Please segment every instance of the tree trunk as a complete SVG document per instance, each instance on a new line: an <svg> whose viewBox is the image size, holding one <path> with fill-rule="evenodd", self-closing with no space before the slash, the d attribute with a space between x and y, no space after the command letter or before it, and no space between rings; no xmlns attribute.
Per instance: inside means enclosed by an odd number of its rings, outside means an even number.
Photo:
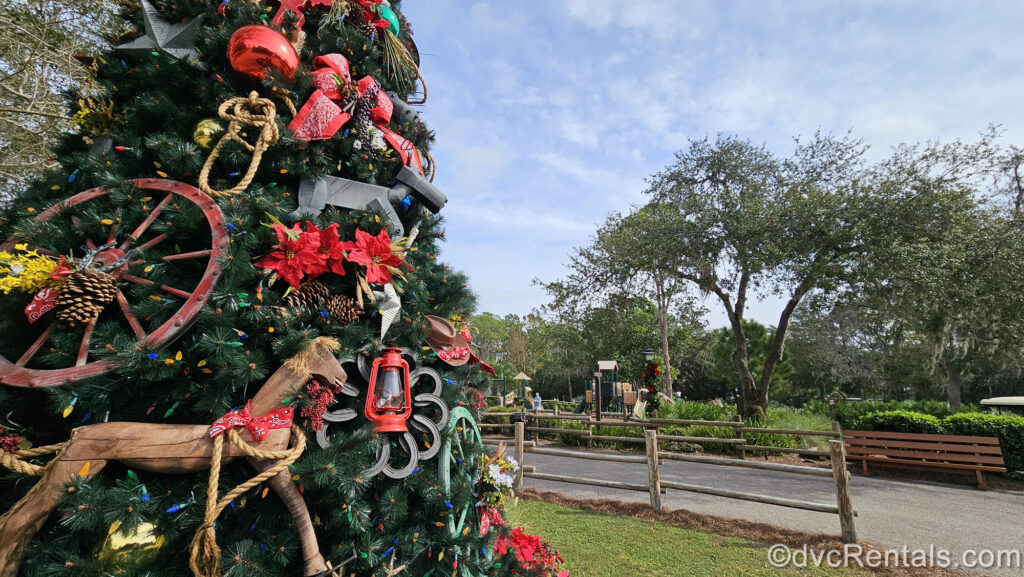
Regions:
<svg viewBox="0 0 1024 577"><path fill-rule="evenodd" d="M571 382L571 377L569 373L568 372L566 376L567 378L567 384L569 399L570 403L573 399L573 396Z"/></svg>
<svg viewBox="0 0 1024 577"><path fill-rule="evenodd" d="M948 328L949 324L945 317L940 316L932 321L930 336L932 349L933 377L936 387L946 393L947 401L952 408L957 409L961 408L961 385L960 376L957 370L951 366L951 359L949 359L950 337Z"/></svg>
<svg viewBox="0 0 1024 577"><path fill-rule="evenodd" d="M771 380L776 366L783 356L785 340L789 321L799 302L813 284L811 278L809 277L802 280L795 290L781 313L774 337L765 360L765 364L760 379L760 385L759 396L757 400L761 410L767 412Z"/></svg>
<svg viewBox="0 0 1024 577"><path fill-rule="evenodd" d="M956 368L947 366L946 371L948 376L946 390L947 401L952 409L958 410L962 407L961 396L962 385L960 372Z"/></svg>
<svg viewBox="0 0 1024 577"><path fill-rule="evenodd" d="M665 389L665 394L671 398L673 395L672 387L671 364L669 349L667 322L667 312L668 304L659 302L658 312L659 318L659 327L661 335L662 353L664 361Z"/></svg>
<svg viewBox="0 0 1024 577"><path fill-rule="evenodd" d="M735 317L731 319L733 325L734 343L733 359L739 375L741 404L738 408L746 419L763 420L765 407L760 406L756 382L749 368L748 359L748 350L746 337L742 327L741 319Z"/></svg>

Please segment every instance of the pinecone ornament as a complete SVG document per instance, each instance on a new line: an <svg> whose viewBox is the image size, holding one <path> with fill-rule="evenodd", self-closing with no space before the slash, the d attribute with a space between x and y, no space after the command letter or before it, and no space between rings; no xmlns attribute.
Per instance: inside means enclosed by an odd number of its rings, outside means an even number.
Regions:
<svg viewBox="0 0 1024 577"><path fill-rule="evenodd" d="M329 289L324 285L316 280L302 284L299 289L288 294L282 301L282 305L288 308L305 308L315 310L322 310L326 301L331 297Z"/></svg>
<svg viewBox="0 0 1024 577"><path fill-rule="evenodd" d="M342 295L333 295L327 302L327 310L331 316L341 323L348 324L357 321L363 313L356 300L350 297Z"/></svg>
<svg viewBox="0 0 1024 577"><path fill-rule="evenodd" d="M56 315L58 320L72 326L95 319L109 303L115 299L117 292L116 281L113 276L95 269L86 268L75 272L70 275L58 298Z"/></svg>

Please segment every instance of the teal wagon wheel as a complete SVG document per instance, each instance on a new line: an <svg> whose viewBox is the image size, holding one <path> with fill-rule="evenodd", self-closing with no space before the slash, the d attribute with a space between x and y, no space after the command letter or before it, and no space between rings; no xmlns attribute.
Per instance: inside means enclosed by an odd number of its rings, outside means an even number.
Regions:
<svg viewBox="0 0 1024 577"><path fill-rule="evenodd" d="M474 446L478 447L483 445L481 436L475 420L469 410L460 406L450 409L448 425L439 459L439 478L443 492L447 495L451 495L451 472L453 468L459 468L466 448Z"/></svg>
<svg viewBox="0 0 1024 577"><path fill-rule="evenodd" d="M451 479L453 469L462 470L467 466L463 461L463 456L467 453L466 449L479 447L483 445L479 429L469 410L460 405L450 410L448 424L439 459L439 478L442 489L445 495L450 498L452 494ZM470 513L469 509L464 509L458 515L458 522L455 515L449 515L448 522L449 534L454 537L463 530L467 517ZM474 506L471 514L476 515Z"/></svg>

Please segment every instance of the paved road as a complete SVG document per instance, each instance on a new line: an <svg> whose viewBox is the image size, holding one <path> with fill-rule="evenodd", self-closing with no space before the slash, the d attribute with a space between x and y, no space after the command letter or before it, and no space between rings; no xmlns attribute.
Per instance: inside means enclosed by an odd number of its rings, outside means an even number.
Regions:
<svg viewBox="0 0 1024 577"><path fill-rule="evenodd" d="M861 476L854 473L851 483L853 504L858 514L856 525L859 539L887 548L928 549L930 545L950 551L955 562L966 550L998 549L1019 551L1024 558L1024 493L998 490L981 491L972 487ZM662 479L831 504L835 503L834 488L829 478L666 460L660 470ZM801 531L840 535L838 516L682 491L670 490L661 499L666 509L682 509L732 518L763 522ZM525 464L537 466L537 472L647 484L647 470L643 465L557 457L526 453ZM626 501L649 501L646 493L526 478L524 487L556 491L569 496L584 498L611 498ZM981 574L1005 577L1023 577L1024 568L982 569Z"/></svg>

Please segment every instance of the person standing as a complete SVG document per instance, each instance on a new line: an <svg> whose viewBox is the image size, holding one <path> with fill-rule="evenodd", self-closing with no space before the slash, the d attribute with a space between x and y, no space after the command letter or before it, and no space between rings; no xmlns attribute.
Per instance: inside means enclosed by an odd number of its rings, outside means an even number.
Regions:
<svg viewBox="0 0 1024 577"><path fill-rule="evenodd" d="M542 398L540 397L539 392L534 394L536 395L535 396L533 400L533 406L534 410L541 410L542 408Z"/></svg>

